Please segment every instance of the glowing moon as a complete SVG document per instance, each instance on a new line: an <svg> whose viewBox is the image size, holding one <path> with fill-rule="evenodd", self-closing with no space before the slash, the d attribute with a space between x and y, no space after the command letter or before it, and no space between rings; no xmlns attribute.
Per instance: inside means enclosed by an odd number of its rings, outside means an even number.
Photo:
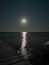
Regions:
<svg viewBox="0 0 49 65"><path fill-rule="evenodd" d="M26 19L22 19L22 23L26 23Z"/></svg>

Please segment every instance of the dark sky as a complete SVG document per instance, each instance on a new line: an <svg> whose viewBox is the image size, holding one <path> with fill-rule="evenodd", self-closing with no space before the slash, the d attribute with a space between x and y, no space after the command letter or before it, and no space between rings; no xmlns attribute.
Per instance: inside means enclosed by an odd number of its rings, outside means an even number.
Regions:
<svg viewBox="0 0 49 65"><path fill-rule="evenodd" d="M0 0L0 32L16 32L20 31L21 33L21 31L34 32L49 32L49 1L47 0ZM21 24L20 19L21 21L21 17L22 19L24 16L27 20L27 24Z"/></svg>

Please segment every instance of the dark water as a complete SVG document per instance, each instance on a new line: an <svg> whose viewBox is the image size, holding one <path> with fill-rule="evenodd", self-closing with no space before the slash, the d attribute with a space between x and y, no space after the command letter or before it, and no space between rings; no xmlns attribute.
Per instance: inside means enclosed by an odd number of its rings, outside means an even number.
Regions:
<svg viewBox="0 0 49 65"><path fill-rule="evenodd" d="M47 46L45 46L45 44L48 40L49 42L49 32L28 32L27 35L27 47L26 45L27 50L29 50L31 55L28 60L29 62L35 65L38 65L36 64L41 65L39 64L44 65L45 65L49 64L49 54L48 56L49 52L49 45ZM18 32L0 32L0 40L2 40L6 42L11 46L17 50L18 51L20 49L22 40L22 33Z"/></svg>
<svg viewBox="0 0 49 65"><path fill-rule="evenodd" d="M14 45L19 46L20 46L22 41L22 33L18 32L0 32L0 40L3 40L9 43L10 44L16 46ZM37 32L38 33L34 32L28 32L27 35L27 41L28 45L34 45L38 45L38 42L40 46L40 42L44 42L49 40L49 33L42 32L44 33L40 32L41 33ZM34 47L35 46L33 46L33 47Z"/></svg>
<svg viewBox="0 0 49 65"><path fill-rule="evenodd" d="M16 33L14 32L0 32L0 40L2 40L6 42L16 49L19 50L19 48L21 44L22 36L21 38L21 33L17 32Z"/></svg>

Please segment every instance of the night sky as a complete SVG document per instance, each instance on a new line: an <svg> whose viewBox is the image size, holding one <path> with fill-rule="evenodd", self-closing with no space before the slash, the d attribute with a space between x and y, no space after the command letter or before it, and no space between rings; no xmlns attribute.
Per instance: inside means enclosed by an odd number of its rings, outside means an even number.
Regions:
<svg viewBox="0 0 49 65"><path fill-rule="evenodd" d="M23 31L32 32L49 32L49 1L47 0L0 0L0 32L19 32ZM22 17L25 17L27 21L25 24L20 24L23 22L19 21L24 18Z"/></svg>

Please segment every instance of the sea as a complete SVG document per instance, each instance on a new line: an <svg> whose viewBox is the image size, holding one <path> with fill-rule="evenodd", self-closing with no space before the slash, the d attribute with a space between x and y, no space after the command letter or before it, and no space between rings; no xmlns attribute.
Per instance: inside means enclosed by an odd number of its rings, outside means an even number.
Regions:
<svg viewBox="0 0 49 65"><path fill-rule="evenodd" d="M34 64L35 65L39 64L40 65L40 64L45 65L46 63L49 64L49 59L47 59L47 55L49 58L49 55L46 54L49 54L49 49L48 51L49 47L48 48L49 44L49 42L46 46L46 44L49 40L49 32L27 32L26 38L27 44L26 45L26 49L30 52L27 54L30 54L30 56L27 60L33 65ZM22 44L22 32L0 32L0 40L1 40L7 43L12 47L15 49L16 49L17 53L19 51ZM47 47L47 45L48 45L48 46ZM45 60L44 61L44 59L45 59Z"/></svg>

